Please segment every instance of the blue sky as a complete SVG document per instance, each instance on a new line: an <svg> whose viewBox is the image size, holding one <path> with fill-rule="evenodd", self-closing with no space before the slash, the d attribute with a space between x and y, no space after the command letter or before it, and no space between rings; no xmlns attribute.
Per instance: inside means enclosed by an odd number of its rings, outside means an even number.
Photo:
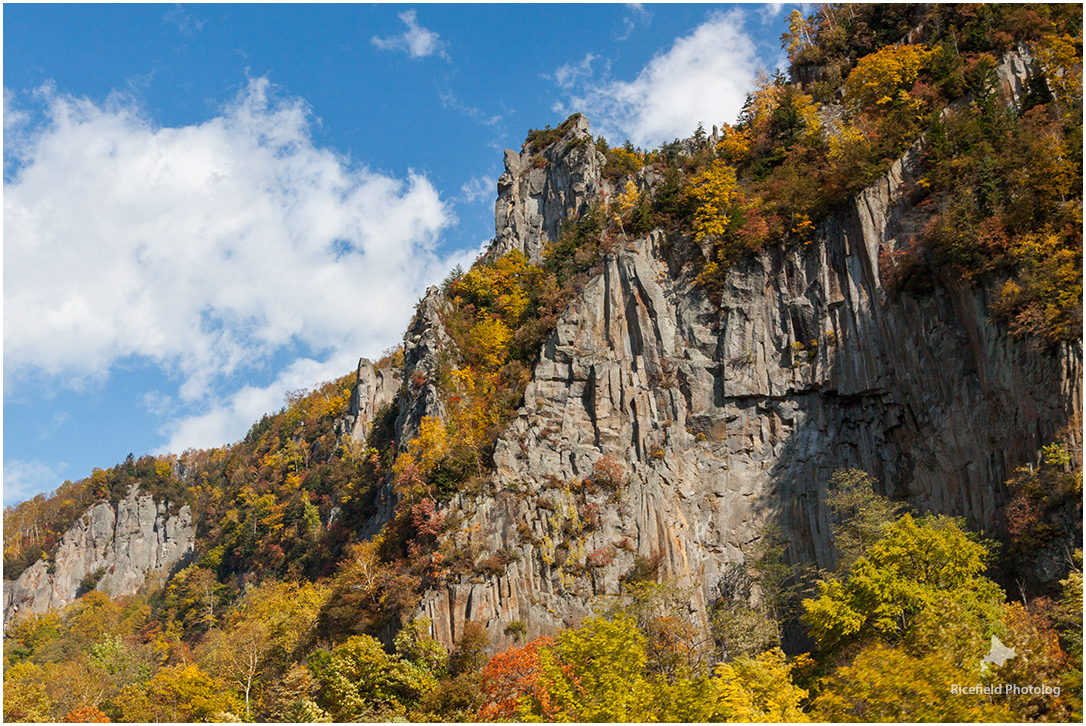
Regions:
<svg viewBox="0 0 1086 726"><path fill-rule="evenodd" d="M526 133L580 110L613 145L628 139L645 148L691 134L698 124L733 122L759 70L771 70L784 62L779 43L791 5L3 5L4 149L4 504L11 504L122 461L127 456L215 446L237 441L262 414L280 409L286 392L338 377L399 341L417 298L457 263L468 265L493 232L493 202L504 148L519 148Z"/></svg>

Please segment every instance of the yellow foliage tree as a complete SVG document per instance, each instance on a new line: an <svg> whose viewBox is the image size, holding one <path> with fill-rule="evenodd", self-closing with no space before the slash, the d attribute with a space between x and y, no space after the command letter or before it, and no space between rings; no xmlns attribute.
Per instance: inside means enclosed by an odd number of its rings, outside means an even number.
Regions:
<svg viewBox="0 0 1086 726"><path fill-rule="evenodd" d="M1077 41L1069 35L1046 35L1035 47L1036 56L1045 74L1049 85L1057 99L1064 107L1064 112L1069 115L1082 105L1082 57L1076 45L1081 45L1081 40Z"/></svg>
<svg viewBox="0 0 1086 726"><path fill-rule="evenodd" d="M617 196L612 207L612 215L615 221L622 225L623 221L627 219L640 200L640 193L635 182L631 179L627 179L623 192Z"/></svg>
<svg viewBox="0 0 1086 726"><path fill-rule="evenodd" d="M729 124L724 124L721 134L721 138L717 146L717 152L727 161L734 164L738 164L745 161L751 150L750 130L737 128Z"/></svg>
<svg viewBox="0 0 1086 726"><path fill-rule="evenodd" d="M722 160L715 160L707 169L693 178L689 192L697 204L694 223L695 240L700 242L708 237L721 237L726 233L739 198L740 191L735 169Z"/></svg>
<svg viewBox="0 0 1086 726"><path fill-rule="evenodd" d="M539 276L540 270L530 264L519 250L514 250L489 264L477 264L458 281L455 287L455 294L476 306L480 315L485 315L490 312L498 313L509 325L516 325L528 310L529 298L527 291L532 281Z"/></svg>
<svg viewBox="0 0 1086 726"><path fill-rule="evenodd" d="M886 47L860 59L845 83L844 92L845 104L854 109L889 109L918 108L918 102L908 94L916 80L919 73L935 53L922 46L912 45Z"/></svg>
<svg viewBox="0 0 1086 726"><path fill-rule="evenodd" d="M471 330L470 337L472 351L476 354L479 363L485 370L495 370L501 367L508 356L510 344L512 340L512 333L508 325L499 318L495 317L486 317L475 323Z"/></svg>
<svg viewBox="0 0 1086 726"><path fill-rule="evenodd" d="M810 34L810 25L800 10L794 9L789 17L789 31L782 36L782 42L787 41L786 50L789 60L794 61L798 52L803 49L812 45Z"/></svg>
<svg viewBox="0 0 1086 726"><path fill-rule="evenodd" d="M899 649L877 644L866 647L849 664L839 668L821 683L820 693L813 703L815 718L833 722L928 722L933 721L956 722L1011 721L1013 715L1000 705L990 703L985 695L967 691L981 685L979 670L971 671L961 669L938 656L914 657Z"/></svg>
<svg viewBox="0 0 1086 726"><path fill-rule="evenodd" d="M597 617L586 620L580 628L559 634L554 648L541 650L538 663L538 675L532 688L521 688L520 716L526 720L601 722L652 722L807 721L798 704L808 694L791 683L791 668L779 650L719 666L714 674L698 673L682 669L672 677L648 672L647 638L629 613L620 613L612 618Z"/></svg>
<svg viewBox="0 0 1086 726"><path fill-rule="evenodd" d="M426 416L420 423L418 436L410 440L407 451L400 454L393 465L396 493L403 501L413 502L429 494L424 478L448 451L448 435L445 425L438 417Z"/></svg>
<svg viewBox="0 0 1086 726"><path fill-rule="evenodd" d="M48 722L51 717L52 706L47 693L45 679L40 667L30 662L23 662L10 667L4 675L3 702L3 714L5 722Z"/></svg>

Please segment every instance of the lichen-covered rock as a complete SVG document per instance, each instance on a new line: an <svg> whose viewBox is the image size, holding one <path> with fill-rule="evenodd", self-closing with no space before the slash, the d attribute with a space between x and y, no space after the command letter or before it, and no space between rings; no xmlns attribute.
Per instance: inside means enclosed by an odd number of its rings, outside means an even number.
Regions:
<svg viewBox="0 0 1086 726"><path fill-rule="evenodd" d="M85 577L98 577L95 588L112 596L134 593L143 583L147 572L167 569L184 558L192 551L195 541L195 531L189 506L182 506L171 516L166 503L156 503L150 495L140 495L138 487L133 487L125 498L114 507L107 502L100 502L89 509L64 535L52 562L40 561L26 569L17 580L3 582L5 626L18 613L40 613L67 605L75 599Z"/></svg>

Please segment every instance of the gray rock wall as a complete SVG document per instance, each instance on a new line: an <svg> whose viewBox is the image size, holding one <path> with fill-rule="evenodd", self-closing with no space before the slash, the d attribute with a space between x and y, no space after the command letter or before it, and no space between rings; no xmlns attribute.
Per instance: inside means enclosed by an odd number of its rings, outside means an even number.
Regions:
<svg viewBox="0 0 1086 726"><path fill-rule="evenodd" d="M168 515L166 503L156 503L150 495L139 495L138 487L133 487L126 498L115 507L106 502L99 503L89 509L63 536L53 563L40 561L25 570L17 580L3 582L3 614L5 627L18 613L41 613L67 605L73 601L84 578L93 573L104 571L95 588L111 596L135 593L143 583L147 572L167 569L191 553L195 542L195 531L189 506L182 506L175 515Z"/></svg>
<svg viewBox="0 0 1086 726"><path fill-rule="evenodd" d="M540 264L546 243L557 239L562 221L586 210L588 205L598 197L603 187L600 174L604 159L593 143L587 119L581 115L559 142L538 153L527 148L519 153L506 149L504 159L505 171L498 179L498 198L495 205L495 240L490 254L501 256L515 249L520 250L531 263Z"/></svg>
<svg viewBox="0 0 1086 726"><path fill-rule="evenodd" d="M887 294L893 252L915 232L919 220L906 199L915 149L841 211L822 223L810 245L768 249L728 272L718 309L692 281L697 250L690 240L657 233L627 242L565 312L543 350L517 418L497 444L495 490L491 496L454 499L447 507L467 515L466 525L484 554L513 551L520 557L499 576L462 578L426 595L419 613L433 618L436 637L451 645L469 619L485 624L497 648L513 643L502 631L513 621L525 622L529 638L575 624L589 612L593 596L618 593L619 576L630 569L636 555L659 562L659 577L693 589L691 608L704 614L726 563L740 561L769 524L779 526L791 543L791 557L829 566L834 562L829 514L823 500L831 473L844 466L862 468L877 478L887 494L923 509L965 517L975 528L996 529L1005 496L1003 483L1019 465L1037 461L1039 450L1080 410L1082 370L1081 343L1039 352L988 319L988 292L941 280L930 295ZM603 457L623 470L627 483L618 494L579 487Z"/></svg>
<svg viewBox="0 0 1086 726"><path fill-rule="evenodd" d="M402 382L400 370L389 368L376 369L371 361L363 357L359 362L356 375L356 386L350 402L348 412L343 422L346 433L356 442L365 442L371 431L374 418L384 406L393 404L400 390Z"/></svg>

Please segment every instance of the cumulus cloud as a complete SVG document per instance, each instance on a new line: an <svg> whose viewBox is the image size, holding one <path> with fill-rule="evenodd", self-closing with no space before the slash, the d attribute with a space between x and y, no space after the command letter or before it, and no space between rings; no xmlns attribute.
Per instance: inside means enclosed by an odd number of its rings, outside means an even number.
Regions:
<svg viewBox="0 0 1086 726"><path fill-rule="evenodd" d="M445 49L445 43L439 40L440 35L418 24L416 11L412 9L402 13L398 16L408 29L399 35L384 38L376 36L371 37L372 44L382 50L396 50L406 52L410 57L417 58L437 55L448 60L449 58Z"/></svg>
<svg viewBox="0 0 1086 726"><path fill-rule="evenodd" d="M255 79L216 117L196 126L156 128L133 102L117 96L102 104L44 89L39 93L47 121L33 129L22 129L4 154L16 161L4 184L4 366L8 385L43 376L72 387L104 378L127 357L149 360L180 379L179 404L207 406L211 389L232 375L263 364L281 351L301 351L332 377L350 370L359 355L377 352L399 340L415 300L454 263L434 252L438 234L455 219L430 182L415 172L400 178L372 171L313 143L309 110L299 99L278 99L266 79ZM238 415L251 413L246 396L238 393ZM144 402L155 409L165 404L162 397ZM224 423L215 435L235 436ZM187 441L176 425L172 441Z"/></svg>
<svg viewBox="0 0 1086 726"><path fill-rule="evenodd" d="M225 397L210 400L200 413L177 418L166 425L162 431L168 442L155 453L181 452L190 447L209 448L237 440L264 414L278 410L283 405L287 393L312 387L317 383L335 379L353 370L360 356L355 349L342 349L323 359L299 358L283 369L269 385L261 387L248 385ZM486 239L478 247L461 251L444 261L448 269L458 265L467 270L490 241ZM372 358L376 357L381 348L376 348L367 353ZM405 320L398 325L400 332L407 325ZM389 345L400 341L399 334Z"/></svg>
<svg viewBox="0 0 1086 726"><path fill-rule="evenodd" d="M594 126L607 136L616 139L629 139L639 146L651 147L678 137L690 136L700 121L708 125L735 121L747 94L754 87L759 61L754 41L744 31L741 11L733 11L726 14L714 13L690 34L677 39L667 51L654 57L632 81L615 80L581 84L563 104L563 111L581 111L588 115Z"/></svg>

